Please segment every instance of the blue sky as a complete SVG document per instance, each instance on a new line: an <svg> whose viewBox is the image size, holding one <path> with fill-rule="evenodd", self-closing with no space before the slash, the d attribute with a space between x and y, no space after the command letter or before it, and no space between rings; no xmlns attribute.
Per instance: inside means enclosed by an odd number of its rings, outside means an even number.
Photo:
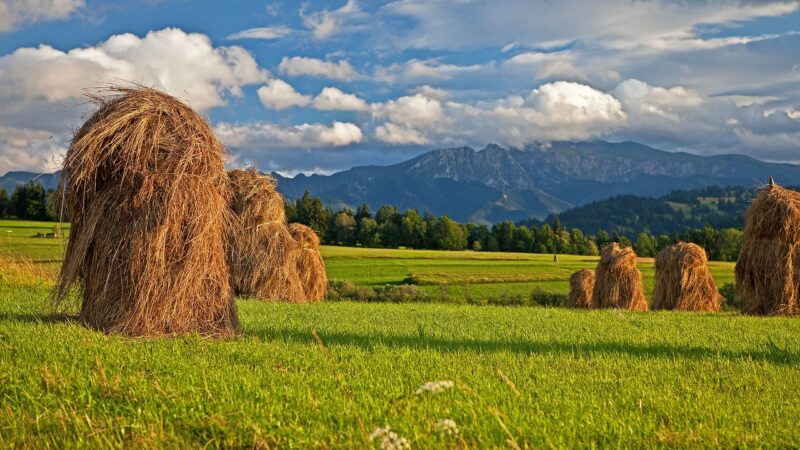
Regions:
<svg viewBox="0 0 800 450"><path fill-rule="evenodd" d="M394 163L434 148L495 143L516 148L557 140L635 140L667 150L705 154L740 153L771 161L800 162L800 3L793 1L664 0L398 1L275 2L253 1L186 1L0 0L0 173L10 170L49 170L57 166L69 143L70 135L92 109L83 95L104 84L134 82L163 89L183 99L207 117L229 150L231 166L251 165L288 174L303 172L328 173L357 165Z"/></svg>

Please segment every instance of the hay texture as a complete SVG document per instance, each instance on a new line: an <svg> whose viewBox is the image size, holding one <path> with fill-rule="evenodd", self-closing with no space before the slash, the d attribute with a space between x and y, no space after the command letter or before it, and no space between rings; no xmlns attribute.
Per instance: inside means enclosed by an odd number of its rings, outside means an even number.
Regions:
<svg viewBox="0 0 800 450"><path fill-rule="evenodd" d="M744 301L746 313L761 315L795 315L800 313L798 298L800 290L800 193L775 185L769 185L760 189L759 194L747 211L743 245L735 269L737 295Z"/></svg>
<svg viewBox="0 0 800 450"><path fill-rule="evenodd" d="M594 271L587 269L582 269L570 275L570 288L567 305L568 307L577 308L592 308L592 295L595 283L595 275Z"/></svg>
<svg viewBox="0 0 800 450"><path fill-rule="evenodd" d="M286 223L283 199L277 191L274 179L267 175L261 175L255 170L236 170L228 172L232 193L230 205L235 217L229 235L228 259L231 273L231 282L236 295L255 297L264 300L279 300L301 303L308 301L298 268L301 257L301 246L289 232Z"/></svg>
<svg viewBox="0 0 800 450"><path fill-rule="evenodd" d="M327 292L328 282L324 262L319 250L320 240L314 230L307 226L298 223L294 223L289 225L288 229L293 238L297 241L300 246L301 251L297 263L297 269L305 294L306 301L318 301L324 299Z"/></svg>
<svg viewBox="0 0 800 450"><path fill-rule="evenodd" d="M595 271L595 283L592 298L592 305L597 308L617 308L635 311L648 311L648 305L644 293L642 275L636 266L636 255L632 248L622 248L616 243L610 243L603 248L600 260Z"/></svg>
<svg viewBox="0 0 800 450"><path fill-rule="evenodd" d="M664 248L655 259L655 285L652 302L652 309L696 311L704 311L715 312L720 310L720 306L723 300L708 269L708 261L705 249L695 244L681 242Z"/></svg>
<svg viewBox="0 0 800 450"><path fill-rule="evenodd" d="M204 119L180 101L160 91L142 88L110 88L106 96L93 97L99 108L75 135L65 159L62 175L72 222L72 228L56 291L56 300L63 300L72 286L80 286L82 298L79 320L100 330L132 336L147 336L194 332L209 336L233 335L237 324L236 310L230 288L225 253L226 224L228 219L226 200L228 187L223 161L223 148Z"/></svg>

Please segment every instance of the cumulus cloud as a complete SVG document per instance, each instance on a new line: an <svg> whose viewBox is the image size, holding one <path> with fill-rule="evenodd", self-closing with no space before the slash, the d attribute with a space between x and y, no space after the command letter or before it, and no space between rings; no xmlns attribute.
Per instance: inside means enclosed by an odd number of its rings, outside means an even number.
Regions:
<svg viewBox="0 0 800 450"><path fill-rule="evenodd" d="M57 168L66 151L66 144L64 139L45 130L12 127L0 125L0 169L0 176L8 171L19 170L33 170L51 171Z"/></svg>
<svg viewBox="0 0 800 450"><path fill-rule="evenodd" d="M621 103L613 96L579 83L559 81L545 84L534 90L526 97L512 96L495 102L468 104L449 101L444 103L419 93L373 106L373 118L381 123L375 127L375 138L390 144L405 144L497 142L519 147L538 141L576 139L584 139L600 135L616 129L623 125L626 119Z"/></svg>
<svg viewBox="0 0 800 450"><path fill-rule="evenodd" d="M315 58L303 57L284 57L281 62L278 69L282 73L289 76L310 76L328 78L337 80L350 81L360 77L359 73L355 70L349 62L345 60L340 60L336 62L330 61L326 61Z"/></svg>
<svg viewBox="0 0 800 450"><path fill-rule="evenodd" d="M355 124L336 121L330 126L318 123L311 124L307 123L285 127L267 122L254 122L242 124L220 123L215 126L215 131L223 142L228 146L239 149L268 149L272 148L283 149L308 149L347 146L361 142L363 138L362 130Z"/></svg>
<svg viewBox="0 0 800 450"><path fill-rule="evenodd" d="M368 104L362 99L352 94L346 93L334 87L325 87L313 100L312 105L315 109L322 110L357 111L364 111L369 109Z"/></svg>
<svg viewBox="0 0 800 450"><path fill-rule="evenodd" d="M379 66L374 69L374 78L384 82L400 82L441 81L453 79L454 77L489 70L494 63L468 65L464 66L460 65L443 63L436 59L422 60L416 59L412 59L401 63L394 63L387 66Z"/></svg>
<svg viewBox="0 0 800 450"><path fill-rule="evenodd" d="M84 90L106 83L136 82L163 89L186 100L196 109L205 110L226 104L225 95L241 96L243 86L260 82L267 78L267 73L259 67L250 53L241 47L214 47L207 36L196 33L187 33L179 29L168 28L163 30L150 32L143 38L130 34L115 35L97 46L73 49L65 52L43 44L35 48L21 48L0 58L0 99L9 100L43 99L52 102L81 98Z"/></svg>
<svg viewBox="0 0 800 450"><path fill-rule="evenodd" d="M8 32L26 24L45 21L60 20L66 19L74 12L85 5L85 0L0 0L0 32Z"/></svg>
<svg viewBox="0 0 800 450"><path fill-rule="evenodd" d="M274 26L272 27L261 27L246 29L230 35L225 38L229 40L253 39L268 40L274 40L283 38L293 33L292 29L286 26Z"/></svg>
<svg viewBox="0 0 800 450"><path fill-rule="evenodd" d="M311 102L311 97L298 93L291 85L280 79L271 79L266 84L257 90L257 94L262 104L269 109L281 110L297 106L308 106Z"/></svg>
<svg viewBox="0 0 800 450"><path fill-rule="evenodd" d="M314 38L321 41L341 32L348 22L363 16L358 5L356 0L348 0L344 6L334 10L324 10L311 13L306 13L305 8L300 10L300 15L304 25L311 31Z"/></svg>

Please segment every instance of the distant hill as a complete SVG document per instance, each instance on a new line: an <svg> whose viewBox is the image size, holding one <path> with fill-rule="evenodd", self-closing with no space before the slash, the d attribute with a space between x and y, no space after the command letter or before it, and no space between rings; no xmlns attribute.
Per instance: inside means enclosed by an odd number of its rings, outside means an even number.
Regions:
<svg viewBox="0 0 800 450"><path fill-rule="evenodd" d="M643 230L655 235L680 233L688 229L700 228L708 224L716 228L743 228L746 209L758 191L754 188L734 187L709 187L700 189L675 191L657 198L628 195L614 197L575 208L556 215L552 215L543 221L533 219L519 222L522 224L539 226L543 223L552 223L556 218L567 228L578 228L586 233L594 234L601 230L611 233L615 232L633 239Z"/></svg>
<svg viewBox="0 0 800 450"><path fill-rule="evenodd" d="M290 199L300 197L306 190L334 207L347 206L353 208L365 202L374 209L384 204L429 211L437 215L446 214L459 221L489 223L505 220L519 221L534 218L539 220L591 202L622 195L657 197L679 189L694 189L712 186L740 186L752 188L765 182L770 175L783 184L800 184L800 165L764 163L746 156L730 155L706 157L683 153L666 152L633 142L612 143L596 141L592 142L559 142L517 150L490 145L479 151L466 147L435 150L405 162L389 166L362 166L327 176L317 175L286 178L276 174L279 190Z"/></svg>
<svg viewBox="0 0 800 450"><path fill-rule="evenodd" d="M22 171L12 171L0 176L0 188L5 189L9 196L12 194L17 185L27 183L28 181L33 179L42 183L45 189L55 189L58 185L60 177L60 172L50 173L41 173Z"/></svg>

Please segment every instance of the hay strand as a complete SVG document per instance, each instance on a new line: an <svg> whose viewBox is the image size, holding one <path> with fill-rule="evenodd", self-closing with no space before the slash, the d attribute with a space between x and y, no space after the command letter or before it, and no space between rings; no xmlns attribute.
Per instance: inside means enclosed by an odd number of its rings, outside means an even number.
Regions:
<svg viewBox="0 0 800 450"><path fill-rule="evenodd" d="M94 96L98 109L77 132L66 155L62 174L72 227L55 294L56 301L63 302L72 286L80 286L82 298L79 320L100 330L132 336L147 336L194 332L209 336L232 335L237 325L236 311L230 289L224 247L228 215L226 201L228 190L223 160L223 148L204 119L174 97L153 89L113 87L104 92L108 96Z"/></svg>
<svg viewBox="0 0 800 450"><path fill-rule="evenodd" d="M648 311L648 305L644 293L642 275L636 266L636 255L632 248L622 248L616 243L610 243L603 248L595 273L595 284L592 297L592 306L599 308L618 308L636 311Z"/></svg>
<svg viewBox="0 0 800 450"><path fill-rule="evenodd" d="M735 269L737 295L744 299L744 312L761 315L793 315L800 314L800 307L798 303L800 295L800 193L782 187L774 183L761 188L758 195L747 211L743 244Z"/></svg>
<svg viewBox="0 0 800 450"><path fill-rule="evenodd" d="M568 307L577 308L592 308L592 295L595 283L595 275L594 271L587 269L582 269L570 275L570 288L567 305Z"/></svg>
<svg viewBox="0 0 800 450"><path fill-rule="evenodd" d="M704 311L715 312L720 310L720 306L723 300L708 269L708 260L705 250L696 244L681 242L664 248L655 259L655 285L652 302L652 309L696 311Z"/></svg>

